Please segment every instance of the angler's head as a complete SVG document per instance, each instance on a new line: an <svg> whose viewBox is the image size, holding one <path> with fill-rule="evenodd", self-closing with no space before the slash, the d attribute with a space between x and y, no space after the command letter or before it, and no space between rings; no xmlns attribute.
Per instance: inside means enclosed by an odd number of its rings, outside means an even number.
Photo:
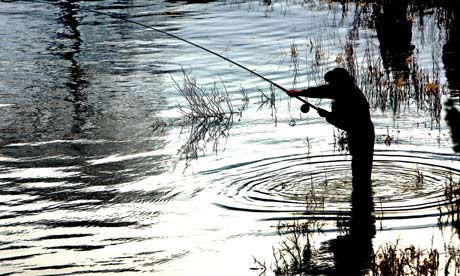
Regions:
<svg viewBox="0 0 460 276"><path fill-rule="evenodd" d="M346 69L342 68L335 68L325 74L325 81L332 85L337 86L349 85L354 83L355 81L354 77L350 75Z"/></svg>

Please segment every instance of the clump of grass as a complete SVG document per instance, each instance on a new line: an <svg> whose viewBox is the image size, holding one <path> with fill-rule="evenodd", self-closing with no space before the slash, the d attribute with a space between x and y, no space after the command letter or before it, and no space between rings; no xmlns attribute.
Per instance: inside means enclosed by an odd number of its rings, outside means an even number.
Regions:
<svg viewBox="0 0 460 276"><path fill-rule="evenodd" d="M169 123L164 120L158 118L154 118L152 121L151 126L150 125L152 132L163 132L166 127L170 125L170 123Z"/></svg>
<svg viewBox="0 0 460 276"><path fill-rule="evenodd" d="M299 71L299 64L298 53L298 49L297 45L293 42L291 45L290 50L291 63L293 68L293 86L295 87L298 81Z"/></svg>
<svg viewBox="0 0 460 276"><path fill-rule="evenodd" d="M243 104L239 107L238 106L238 110L239 120L241 120L243 113L244 109L245 111L248 105L250 100L246 90L245 88L241 86L240 90L241 96L242 97L241 100Z"/></svg>
<svg viewBox="0 0 460 276"><path fill-rule="evenodd" d="M309 137L306 137L304 141L305 147L306 149L306 153L307 157L310 157L311 151L311 143Z"/></svg>
<svg viewBox="0 0 460 276"><path fill-rule="evenodd" d="M356 77L357 72L356 68L356 64L357 64L355 52L353 44L353 42L350 38L350 40L346 42L344 50L345 54L346 68L350 74L351 75Z"/></svg>
<svg viewBox="0 0 460 276"><path fill-rule="evenodd" d="M271 116L275 123L276 126L277 122L277 118L276 97L276 91L273 85L270 85L269 93L263 92L265 91L259 88L258 87L258 91L260 94L260 100L258 110L259 110L267 106L270 108L271 112Z"/></svg>
<svg viewBox="0 0 460 276"><path fill-rule="evenodd" d="M443 208L439 210L440 212L440 216L438 220L438 224L441 228L445 225L452 225L460 238L460 185L453 178L452 174L448 174L450 175L446 178L444 192L447 204Z"/></svg>
<svg viewBox="0 0 460 276"><path fill-rule="evenodd" d="M449 247L448 252L448 256L449 256L446 262L444 273L446 275L460 275L460 253L458 248L454 247Z"/></svg>
<svg viewBox="0 0 460 276"><path fill-rule="evenodd" d="M308 68L309 73L310 79L306 81L308 82L312 81L319 84L323 83L324 75L326 71L325 65L327 64L328 54L324 48L322 44L314 39L309 39L306 44L307 52L308 53L306 57L305 63ZM311 59L307 56L312 55Z"/></svg>
<svg viewBox="0 0 460 276"><path fill-rule="evenodd" d="M218 120L206 118L202 118L200 119L194 119L183 125L188 127L188 137L186 141L179 150L180 156L184 156L187 163L188 164L191 160L199 158L200 154L204 155L208 150L208 146L212 145L212 151L217 154L222 147L222 141L226 141L229 135L229 132L233 124L231 119Z"/></svg>
<svg viewBox="0 0 460 276"><path fill-rule="evenodd" d="M316 269L317 267L314 263L314 258L315 252L313 249L311 241L311 236L315 233L321 232L322 222L313 219L300 222L298 219L288 223L280 223L278 226L278 234L285 237L284 241L281 241L278 248L273 248L274 264L273 271L276 276L307 275L307 273Z"/></svg>
<svg viewBox="0 0 460 276"><path fill-rule="evenodd" d="M227 139L229 135L229 131L233 124L233 120L235 112L229 95L222 81L223 91L219 89L216 82L209 90L198 86L195 78L191 76L183 70L183 77L181 83L173 79L176 88L186 101L187 106L179 105L177 106L186 119L184 123L184 128L188 126L188 138L183 146L179 149L179 154L185 157L188 165L190 160L198 158L200 154L205 154L210 143L214 152L217 153L222 144L221 141ZM239 110L240 114L243 111Z"/></svg>
<svg viewBox="0 0 460 276"><path fill-rule="evenodd" d="M407 53L405 64L405 71L395 70L384 64L382 57L377 46L368 38L366 47L363 53L355 52L354 45L355 36L352 29L345 42L339 44L343 45L341 52L337 53L334 61L338 67L346 68L355 78L358 85L367 97L371 105L379 108L383 111L391 110L396 114L414 104L417 110L429 113L433 122L439 126L442 107L441 102L441 96L447 93L445 88L440 81L440 66L433 66L431 73L425 69L420 68L416 51ZM437 64L436 56L433 56L433 64ZM316 63L312 68L318 67L322 63ZM315 48L322 48L319 44Z"/></svg>
<svg viewBox="0 0 460 276"><path fill-rule="evenodd" d="M417 163L416 168L416 182L415 180L416 187L421 188L423 186L424 182L424 177L423 173L420 169Z"/></svg>
<svg viewBox="0 0 460 276"><path fill-rule="evenodd" d="M322 263L318 263L317 259L323 255L315 249L312 243L313 239L313 235L323 232L324 222L318 219L314 217L301 220L296 218L287 222L279 222L277 226L278 235L284 239L277 246L272 248L274 261L271 266L272 272L277 276L310 275L317 275L317 272L322 270L326 265ZM324 199L317 198L312 185L310 193L306 194L306 212L310 213L324 208ZM267 268L266 264L255 259L255 263L259 265L259 270L262 271L261 275L265 275Z"/></svg>
<svg viewBox="0 0 460 276"><path fill-rule="evenodd" d="M339 153L343 153L344 154L348 152L349 151L348 144L347 132L339 129L334 129L333 137L334 139L334 150L338 150Z"/></svg>
<svg viewBox="0 0 460 276"><path fill-rule="evenodd" d="M384 140L384 144L387 146L391 146L392 142L393 142L393 137L391 134L390 136L389 127L387 127L387 134L385 136Z"/></svg>
<svg viewBox="0 0 460 276"><path fill-rule="evenodd" d="M385 246L379 247L375 254L373 263L370 270L374 276L419 276L438 275L439 263L439 252L435 249L424 250L417 249L413 246L403 248L399 247L397 240L396 244L388 244Z"/></svg>
<svg viewBox="0 0 460 276"><path fill-rule="evenodd" d="M204 119L211 119L219 121L232 120L235 113L231 100L223 81L221 82L223 86L223 91L217 87L216 81L211 89L207 90L204 88L197 85L196 79L188 74L183 69L183 78L181 84L173 78L174 83L177 90L180 94L187 101L187 106L178 105L178 107L185 117L191 120Z"/></svg>

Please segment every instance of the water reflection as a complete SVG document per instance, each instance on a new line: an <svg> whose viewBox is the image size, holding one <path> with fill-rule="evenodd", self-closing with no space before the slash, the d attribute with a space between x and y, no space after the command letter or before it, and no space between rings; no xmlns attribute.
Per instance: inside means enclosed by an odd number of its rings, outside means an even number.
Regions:
<svg viewBox="0 0 460 276"><path fill-rule="evenodd" d="M374 22L378 39L380 44L380 48L381 54L385 68L398 74L403 74L407 79L409 72L410 59L414 45L411 44L412 36L412 19L409 19L407 12L408 10L409 0L394 1L388 0L374 2L373 9Z"/></svg>
<svg viewBox="0 0 460 276"><path fill-rule="evenodd" d="M442 58L444 65L445 73L446 79L447 77L448 86L451 91L451 95L455 97L460 97L460 78L458 78L458 72L460 72L460 66L458 61L460 60L460 54L458 50L460 47L460 4L455 1L449 1L448 9L447 12L449 15L446 22L447 34L446 42L442 50Z"/></svg>
<svg viewBox="0 0 460 276"><path fill-rule="evenodd" d="M344 275L357 276L366 275L371 268L374 258L374 254L372 241L376 233L372 189L357 189L353 191L351 202L352 207L348 217L336 220L342 234L331 240L323 242L318 249L313 246L315 236L322 232L323 223L319 219L312 218L286 223L280 222L278 229L283 240L279 249L274 249L273 254L275 258L274 267L274 275L320 275L337 276ZM312 205L312 201L307 197L307 212L311 212L322 205L317 202ZM261 269L265 272L266 268L262 265Z"/></svg>
<svg viewBox="0 0 460 276"><path fill-rule="evenodd" d="M374 204L372 194L372 189L354 189L352 195L352 203L351 218L349 222L348 234L342 236L338 236L333 247L335 266L335 271L334 275L348 275L353 276L364 275L370 267L373 256L373 251L372 240L376 234L374 211Z"/></svg>
<svg viewBox="0 0 460 276"><path fill-rule="evenodd" d="M280 119L279 129L249 106L248 117L229 133L221 130L211 132L229 137L230 152L223 153L218 159L225 168L216 170L213 175L197 175L185 184L194 193L183 192L181 180L169 174L173 156L189 136L182 135L179 143L165 131L150 132L151 118L157 118L160 126L167 120L178 99L169 83L170 61L187 65L199 63L211 74L225 71L229 64L217 65L215 59L191 53L174 42L158 39L158 35L117 20L91 15L80 9L80 4L109 10L150 25L164 27L176 33L209 43L237 38L229 47L228 55L251 65L254 59L269 64L266 53L276 53L291 41L290 27L299 26L299 33L314 37L332 24L324 13L317 18L326 18L320 29L311 32L309 15L317 14L291 1L262 1L266 4L274 3L272 17L266 17L257 2L249 8L246 1L220 1L202 6L194 4L214 1L167 1L137 1L82 2L61 1L49 11L40 8L17 5L11 15L0 10L1 17L13 21L11 33L1 43L10 59L16 61L18 70L26 72L27 78L24 82L11 70L0 69L2 76L1 90L14 104L3 108L1 129L0 172L2 224L0 248L1 273L54 274L63 275L136 272L159 275L178 274L194 269L190 274L203 275L247 275L231 270L239 267L248 273L246 264L234 261L227 272L221 267L197 266L203 255L221 256L241 243L250 257L255 239L269 245L265 239L271 228L259 220L267 216L287 216L304 211L305 184L314 186L316 196L324 198L325 211L307 215L317 216L321 222L348 211L350 184L341 181L349 172L349 164L344 157L316 151L315 144L328 144L320 138L312 139L312 154L292 155L284 151L297 139ZM400 227L426 228L438 204L440 180L449 169L458 174L450 163L452 156L439 154L431 148L422 153L410 153L405 151L379 151L376 170L376 194L388 196L383 199L384 211L388 222ZM352 275L368 268L375 228L370 191L359 193L353 192L346 233L331 241L327 248L333 267L319 267L313 260L308 264L313 271L331 275ZM404 53L398 53L395 47L388 51L388 70L404 70ZM215 186L233 209L245 210L245 214L211 206L210 202L216 200ZM445 54L447 60L454 56L456 29L453 24ZM276 63L269 75L281 82L290 82ZM318 41L324 51L336 52L335 38ZM414 171L417 166L426 178L423 187L414 185ZM9 47L27 41L21 48L22 54L14 55ZM276 12L281 2L293 8L282 15ZM233 82L237 83L248 76L231 71ZM320 133L315 129L317 121L307 120L313 137ZM215 160L210 154L199 160L204 167ZM451 62L450 82L455 88L455 65ZM383 1L379 20L388 20ZM302 164L303 173L287 168ZM221 25L234 20L248 25ZM407 226L414 215L420 218L414 225ZM410 34L404 29L402 48ZM248 89L252 104L257 95ZM224 2L245 4L226 7ZM379 117L378 128L387 123ZM268 42L259 48L259 38ZM33 31L20 32L22 25ZM45 40L36 33L47 33ZM1 62L8 59L0 52ZM393 217L405 218L397 223ZM411 24L408 18L401 26ZM157 111L168 113L163 118ZM459 224L454 217L451 224ZM303 44L299 35L296 42ZM458 206L451 209L458 213ZM279 42L273 43L275 35Z"/></svg>
<svg viewBox="0 0 460 276"><path fill-rule="evenodd" d="M82 41L79 26L78 15L80 11L77 0L69 0L58 3L62 9L60 17L59 16L60 21L65 27L64 31L58 34L58 39L53 41L59 44L54 47L63 51L57 53L70 63L68 70L69 70L69 80L65 83L69 90L70 95L65 98L73 104L73 120L71 128L71 134L81 134L83 131L91 114L92 107L88 102L88 96L85 90L88 84L84 77L84 72L81 67L78 58L80 51Z"/></svg>

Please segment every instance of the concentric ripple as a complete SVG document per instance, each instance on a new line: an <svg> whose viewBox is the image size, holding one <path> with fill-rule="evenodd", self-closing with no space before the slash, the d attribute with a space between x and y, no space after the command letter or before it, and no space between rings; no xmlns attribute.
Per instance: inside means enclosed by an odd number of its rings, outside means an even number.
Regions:
<svg viewBox="0 0 460 276"><path fill-rule="evenodd" d="M351 207L350 201L352 189L350 164L351 160L350 156L336 154L319 156L308 156L299 154L264 159L234 165L219 169L217 205L228 209L251 212L293 213L311 214L319 216L335 216L349 212ZM376 215L382 219L404 219L428 217L439 215L439 208L448 204L445 193L445 187L460 177L459 168L460 160L458 156L446 153L441 153L414 151L395 151L381 150L375 152L372 180L373 196ZM212 174L218 171L210 171L206 173Z"/></svg>

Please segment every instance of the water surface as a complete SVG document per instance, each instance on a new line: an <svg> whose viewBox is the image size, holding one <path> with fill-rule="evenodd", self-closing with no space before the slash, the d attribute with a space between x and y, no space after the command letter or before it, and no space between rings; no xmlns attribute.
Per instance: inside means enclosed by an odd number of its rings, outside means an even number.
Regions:
<svg viewBox="0 0 460 276"><path fill-rule="evenodd" d="M331 68L354 64L358 81L371 102L377 137L373 181L377 233L373 241L374 248L396 240L424 248L435 246L445 256L444 242L449 241L454 245L457 237L450 215L456 210L446 192L445 186L459 179L459 157L452 152L450 136L439 104L458 94L459 88L451 58L456 56L455 39L459 31L446 25L441 16L449 7L420 7L425 12L408 14L410 54L400 45L386 46L385 37L364 6L329 4L319 1L62 1L58 3L15 1L0 3L0 186L0 247L1 275L147 274L154 275L260 275L252 258L273 262L272 251L283 239L275 230L279 222L296 219L324 222L323 233L314 237L316 245L340 235L339 222L350 216L351 178L350 157L337 147L337 131L312 112L306 115L299 112L300 103L289 99L280 91L274 91L275 101L266 101L261 92L271 95L269 84L231 64L196 48L147 28L115 18L93 13L89 9L119 14L134 21L167 31L209 48L248 67L286 87L305 87L322 83L322 75ZM229 93L234 109L243 112L234 115L226 129L207 128L205 139L190 143L197 134L178 108L187 104L174 85L183 83L183 72L194 78L204 90L211 91L214 86ZM431 83L437 85L439 97L427 97ZM324 108L329 108L329 101L314 101ZM389 74L377 79L377 70ZM196 152L184 151L188 144ZM438 226L440 221L446 224L441 230Z"/></svg>

